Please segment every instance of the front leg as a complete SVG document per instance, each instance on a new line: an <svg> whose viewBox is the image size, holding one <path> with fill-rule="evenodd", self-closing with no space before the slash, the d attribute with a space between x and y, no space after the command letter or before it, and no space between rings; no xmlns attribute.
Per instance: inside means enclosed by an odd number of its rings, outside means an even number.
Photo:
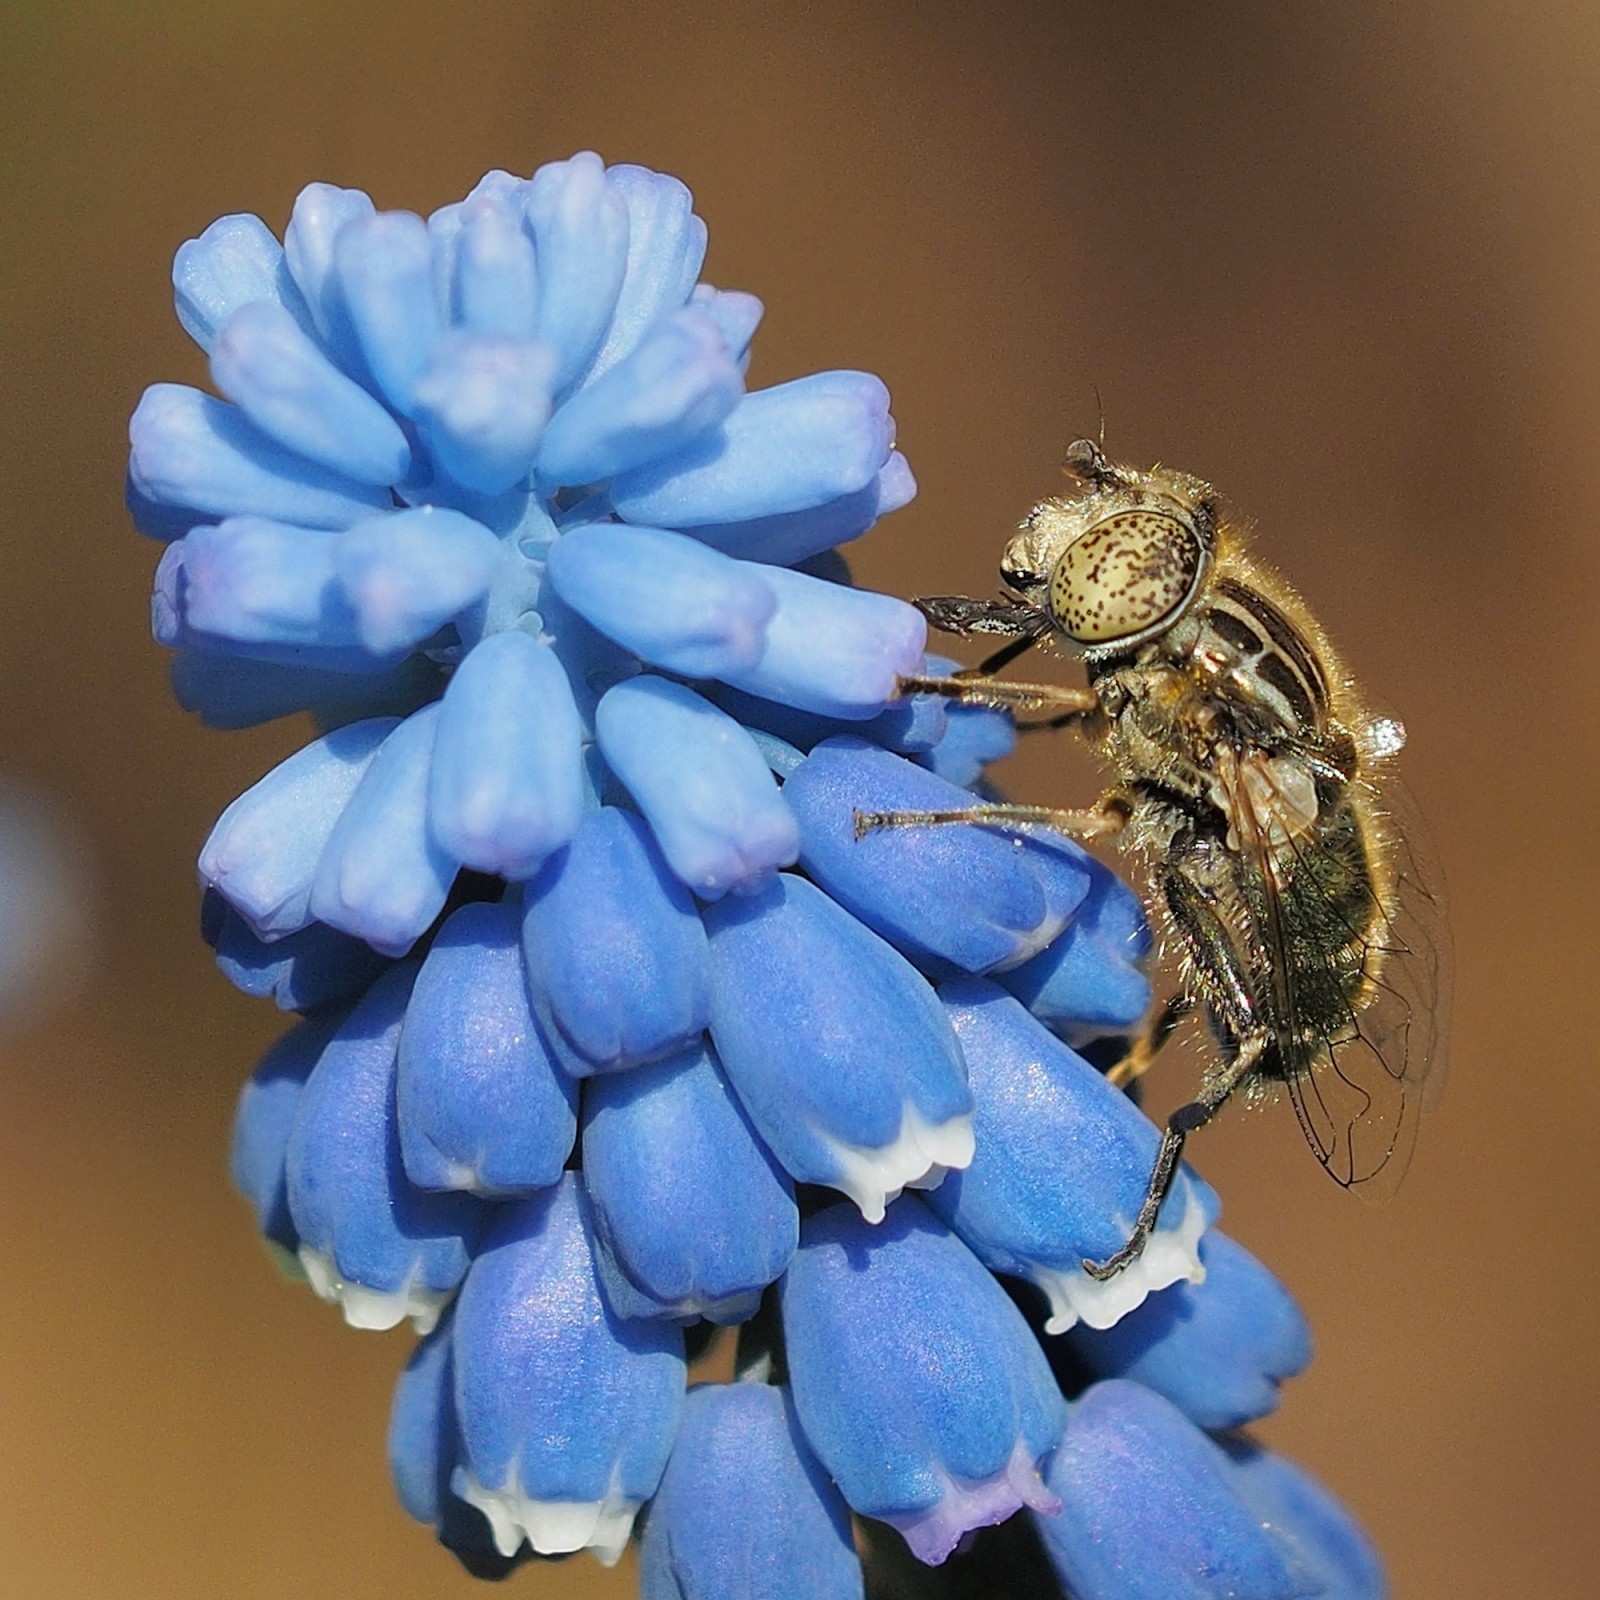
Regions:
<svg viewBox="0 0 1600 1600"><path fill-rule="evenodd" d="M1054 720L1076 720L1088 717L1099 710L1098 696L1092 689L1048 684L1013 682L984 677L957 674L949 677L903 676L898 679L898 692L901 697L923 694L936 694L963 704L987 706L1002 709L1048 714Z"/></svg>
<svg viewBox="0 0 1600 1600"><path fill-rule="evenodd" d="M1131 816L1131 804L1125 796L1111 791L1092 808L1075 810L1015 804L983 804L945 811L923 811L855 812L854 829L857 840L878 829L896 827L921 827L960 824L983 826L1025 834L1036 827L1075 838L1095 838L1120 834Z"/></svg>

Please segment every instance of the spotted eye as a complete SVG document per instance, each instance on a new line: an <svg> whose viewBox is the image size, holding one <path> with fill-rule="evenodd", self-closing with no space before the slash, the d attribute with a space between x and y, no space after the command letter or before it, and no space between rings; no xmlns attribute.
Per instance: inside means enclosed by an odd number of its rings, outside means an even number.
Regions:
<svg viewBox="0 0 1600 1600"><path fill-rule="evenodd" d="M1202 545L1194 530L1176 517L1160 511L1130 510L1115 514L1089 528L1063 551L1050 578L1049 605L1056 622L1070 638L1089 646L1114 643L1176 621L1195 586L1202 560Z"/></svg>

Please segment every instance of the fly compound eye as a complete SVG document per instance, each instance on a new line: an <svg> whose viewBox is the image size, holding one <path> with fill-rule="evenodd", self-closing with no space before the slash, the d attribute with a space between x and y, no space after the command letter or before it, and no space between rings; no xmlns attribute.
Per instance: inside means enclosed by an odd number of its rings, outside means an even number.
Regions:
<svg viewBox="0 0 1600 1600"><path fill-rule="evenodd" d="M1166 512L1136 509L1119 512L1091 526L1063 551L1050 578L1049 604L1054 620L1071 639L1090 647L1131 640L1158 631L1176 621L1198 583L1203 557L1201 541L1193 528Z"/></svg>

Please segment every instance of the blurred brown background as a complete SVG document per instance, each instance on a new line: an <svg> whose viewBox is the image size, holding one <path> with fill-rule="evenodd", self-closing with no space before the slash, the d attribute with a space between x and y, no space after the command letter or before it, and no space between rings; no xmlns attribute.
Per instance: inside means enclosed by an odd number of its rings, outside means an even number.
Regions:
<svg viewBox="0 0 1600 1600"><path fill-rule="evenodd" d="M380 205L433 209L495 165L521 172L585 146L682 175L712 229L707 277L768 299L752 382L846 364L884 375L922 494L856 550L862 580L903 593L990 590L998 542L1033 499L1054 490L1061 446L1104 414L1113 451L1206 474L1259 522L1259 549L1296 578L1360 674L1410 725L1407 769L1452 883L1459 980L1452 1084L1397 1201L1368 1209L1319 1175L1287 1112L1233 1113L1196 1148L1237 1235L1281 1270L1314 1319L1320 1357L1264 1433L1320 1473L1360 1514L1388 1553L1397 1597L1589 1596L1597 1591L1594 1144L1600 1093L1593 1052L1596 518L1600 487L1600 11L1587 4L1098 4L1080 0L643 4L598 0L440 5L292 0L9 1L0 15L1 769L42 786L87 830L99 876L97 975L60 1011L6 1042L0 1103L0 1596L347 1600L467 1595L474 1587L393 1504L382 1457L388 1390L409 1341L359 1333L272 1274L222 1172L233 1095L280 1019L227 990L196 941L192 857L220 806L300 740L295 727L208 735L172 705L144 606L156 549L130 531L120 505L126 417L147 381L204 380L169 307L171 251L223 211L256 210L280 231L297 188L316 177L368 188ZM1033 745L1006 774L1015 791L1043 799L1090 781L1055 745ZM630 1592L586 1559L514 1577L515 1592L556 1597Z"/></svg>

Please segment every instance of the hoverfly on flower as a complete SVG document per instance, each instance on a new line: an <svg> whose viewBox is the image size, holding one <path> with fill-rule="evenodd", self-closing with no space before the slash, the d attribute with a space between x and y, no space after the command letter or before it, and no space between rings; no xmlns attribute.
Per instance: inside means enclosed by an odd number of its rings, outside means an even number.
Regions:
<svg viewBox="0 0 1600 1600"><path fill-rule="evenodd" d="M1040 502L1024 520L1000 561L1007 598L934 597L916 602L936 627L962 636L997 635L1010 641L979 666L949 677L903 678L901 691L1045 715L1045 726L1075 725L1100 748L1114 782L1088 810L994 803L953 812L860 812L856 830L959 822L1120 838L1142 867L1149 915L1178 974L1177 989L1112 1076L1131 1083L1187 1014L1204 1013L1217 1048L1199 1094L1169 1117L1143 1205L1122 1248L1084 1269L1104 1281L1140 1256L1175 1177L1185 1141L1239 1091L1260 1100L1283 1084L1316 1157L1339 1184L1375 1198L1393 1191L1411 1157L1419 1112L1436 1104L1443 1082L1448 993L1448 937L1438 874L1389 766L1406 739L1400 722L1371 713L1316 621L1291 587L1245 552L1241 531L1207 482L1160 466L1145 473L1110 461L1094 441L1076 441L1065 458L1078 492ZM1083 657L1089 681L1085 689L998 680L996 672L1039 643Z"/></svg>

